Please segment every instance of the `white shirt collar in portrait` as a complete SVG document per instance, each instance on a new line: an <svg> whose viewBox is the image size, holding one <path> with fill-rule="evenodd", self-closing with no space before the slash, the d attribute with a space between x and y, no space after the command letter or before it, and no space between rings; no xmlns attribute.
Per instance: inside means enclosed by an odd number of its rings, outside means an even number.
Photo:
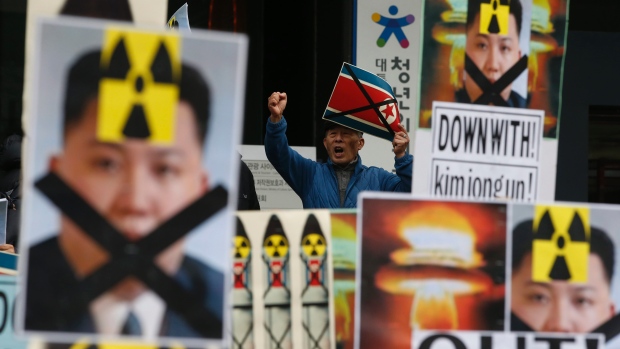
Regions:
<svg viewBox="0 0 620 349"><path fill-rule="evenodd" d="M90 311L93 317L97 333L103 335L119 335L130 311L134 313L138 320L142 331L142 338L148 339L159 337L166 306L165 302L156 294L150 290L147 290L131 302L119 299L110 292L105 293L92 302L90 306Z"/></svg>

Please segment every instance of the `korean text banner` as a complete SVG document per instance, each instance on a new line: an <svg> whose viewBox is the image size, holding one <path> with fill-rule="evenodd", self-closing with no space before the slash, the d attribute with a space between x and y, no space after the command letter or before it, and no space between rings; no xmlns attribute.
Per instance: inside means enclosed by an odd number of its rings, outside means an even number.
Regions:
<svg viewBox="0 0 620 349"><path fill-rule="evenodd" d="M420 38L422 26L422 10L423 0L395 0L388 2L369 0L354 0L353 52L352 63L359 67L375 74L389 83L398 102L398 108L402 123L410 135L414 132L417 111L420 58ZM383 152L385 140L375 137L365 137L366 143L360 153L366 165L381 167L391 172L394 168L394 160Z"/></svg>
<svg viewBox="0 0 620 349"><path fill-rule="evenodd" d="M562 68L564 60L567 25L568 1L496 0L426 0L424 10L424 33L422 48L419 123L420 128L431 128L432 102L438 101L501 106L517 108L539 109L544 111L544 137L557 138L560 113L561 84Z"/></svg>

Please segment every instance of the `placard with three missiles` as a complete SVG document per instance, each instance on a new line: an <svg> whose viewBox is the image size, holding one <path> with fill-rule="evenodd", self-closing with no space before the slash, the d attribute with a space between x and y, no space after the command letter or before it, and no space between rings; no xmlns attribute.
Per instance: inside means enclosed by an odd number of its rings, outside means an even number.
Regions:
<svg viewBox="0 0 620 349"><path fill-rule="evenodd" d="M335 327L333 321L333 275L330 232L331 228L329 210L288 210L284 213L274 212L237 212L237 229L233 247L232 336L232 347L236 349L261 348L292 348L325 349L335 348Z"/></svg>

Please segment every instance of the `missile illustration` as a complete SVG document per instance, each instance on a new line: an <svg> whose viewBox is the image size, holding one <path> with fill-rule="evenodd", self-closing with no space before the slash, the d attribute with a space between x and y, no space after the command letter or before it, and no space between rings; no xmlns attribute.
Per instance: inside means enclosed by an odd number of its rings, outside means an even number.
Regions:
<svg viewBox="0 0 620 349"><path fill-rule="evenodd" d="M263 260L265 264L264 273L265 283L266 287L263 294L264 306L264 314L265 318L264 323L266 333L265 338L265 348L270 349L292 349L291 314L290 274L289 265L289 241L284 231L281 223L276 215L272 215L268 224L263 241Z"/></svg>
<svg viewBox="0 0 620 349"><path fill-rule="evenodd" d="M329 325L329 298L327 270L327 264L328 248L326 239L315 216L310 213L302 234L300 253L302 261L303 284L301 297L302 301L302 324L304 329L303 338L303 349L326 349L330 348Z"/></svg>
<svg viewBox="0 0 620 349"><path fill-rule="evenodd" d="M233 304L232 321L232 344L235 349L254 349L253 334L253 314L251 264L251 245L248 236L240 219L237 216L237 230L234 238L233 257L233 277L232 300Z"/></svg>

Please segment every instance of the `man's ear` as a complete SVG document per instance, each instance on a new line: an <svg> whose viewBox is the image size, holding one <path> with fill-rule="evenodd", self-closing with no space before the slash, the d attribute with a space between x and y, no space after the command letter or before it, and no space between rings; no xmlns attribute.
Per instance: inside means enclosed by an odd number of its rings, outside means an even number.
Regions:
<svg viewBox="0 0 620 349"><path fill-rule="evenodd" d="M327 141L325 137L323 140L323 144L326 150L327 150Z"/></svg>
<svg viewBox="0 0 620 349"><path fill-rule="evenodd" d="M201 179L200 177L201 184L200 182L201 189L201 193L203 194L210 190L210 187L209 176L206 170L203 170L201 174Z"/></svg>
<svg viewBox="0 0 620 349"><path fill-rule="evenodd" d="M365 139L364 138L360 138L359 140L358 151L362 149L365 143Z"/></svg>
<svg viewBox="0 0 620 349"><path fill-rule="evenodd" d="M60 163L61 160L59 155L54 155L50 157L48 164L48 170L51 172L56 172L57 174Z"/></svg>
<svg viewBox="0 0 620 349"><path fill-rule="evenodd" d="M612 300L610 303L610 316L614 316L616 312L615 309L616 309L614 304Z"/></svg>

